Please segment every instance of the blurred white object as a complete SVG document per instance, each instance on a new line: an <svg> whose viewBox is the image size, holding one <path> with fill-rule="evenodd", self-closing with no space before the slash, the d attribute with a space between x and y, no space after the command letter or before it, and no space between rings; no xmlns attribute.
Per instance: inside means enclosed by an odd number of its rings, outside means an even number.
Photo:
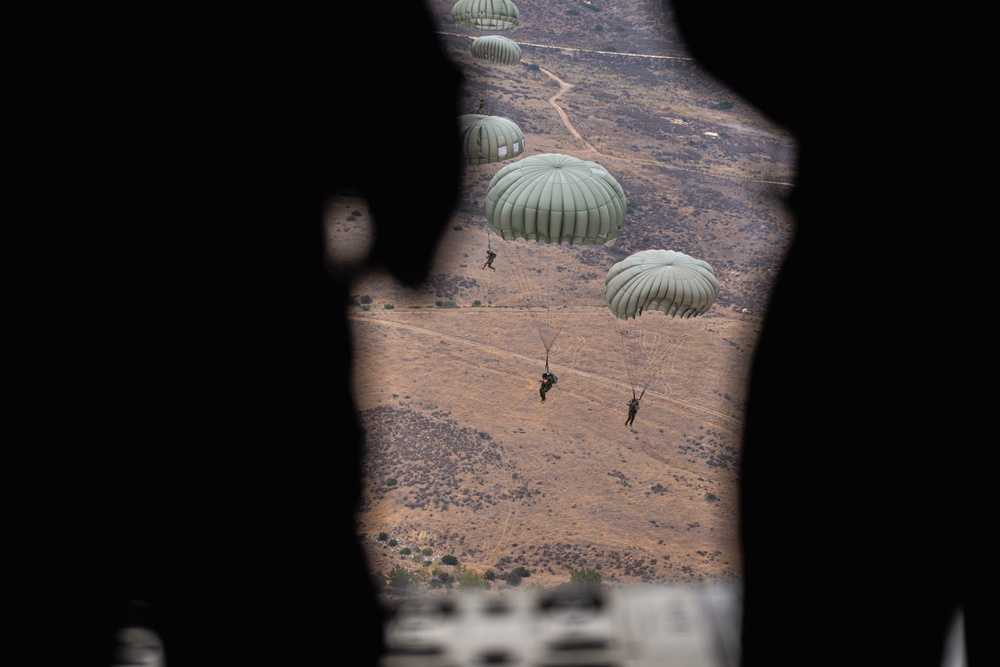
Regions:
<svg viewBox="0 0 1000 667"><path fill-rule="evenodd" d="M740 588L737 584L715 584L702 586L604 587L595 588L567 586L551 591L530 590L520 591L433 594L399 603L384 629L388 651L380 667L466 667L489 664L510 667L610 666L621 667L738 667Z"/></svg>
<svg viewBox="0 0 1000 667"><path fill-rule="evenodd" d="M119 630L116 636L118 644L115 650L113 667L166 667L165 653L163 644L159 636L152 630L140 627L127 627Z"/></svg>

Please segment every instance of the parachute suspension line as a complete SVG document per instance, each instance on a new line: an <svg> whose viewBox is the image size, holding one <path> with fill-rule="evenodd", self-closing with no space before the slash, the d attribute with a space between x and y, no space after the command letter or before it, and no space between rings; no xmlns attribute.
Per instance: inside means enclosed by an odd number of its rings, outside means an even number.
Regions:
<svg viewBox="0 0 1000 667"><path fill-rule="evenodd" d="M615 322L618 343L623 363L629 383L632 389L633 397L635 396L636 384L636 362L632 350L636 346L628 339L635 335L635 331L629 327L628 320L623 320L613 315Z"/></svg>
<svg viewBox="0 0 1000 667"><path fill-rule="evenodd" d="M548 351L546 351L545 364L545 372L548 373L549 371L548 356L549 358Z"/></svg>
<svg viewBox="0 0 1000 667"><path fill-rule="evenodd" d="M687 334L682 335L674 330L674 320L678 314L684 319L702 314L714 303L719 293L719 284L709 263L678 252L666 250L645 250L634 254L612 266L605 278L605 296L611 314L617 318L633 318L634 332L624 332L624 325L619 324L620 339L627 357L625 363L630 365L630 382L636 387L635 377L641 376L642 396L648 386L653 386L665 370L674 368L677 354L682 351Z"/></svg>
<svg viewBox="0 0 1000 667"><path fill-rule="evenodd" d="M514 259L510 264L517 282L518 289L533 324L548 355L565 322L564 317L559 325L551 303L557 299L548 293L549 285L543 285L532 265L531 253L526 241L510 240L501 237L505 247Z"/></svg>
<svg viewBox="0 0 1000 667"><path fill-rule="evenodd" d="M490 230L487 226L486 230L487 242L487 247L488 251L491 250L491 235Z"/></svg>
<svg viewBox="0 0 1000 667"><path fill-rule="evenodd" d="M625 320L615 317L622 358L630 385L643 393L659 379L672 356L677 353L680 343L673 340L669 333L672 324L663 313L652 311Z"/></svg>
<svg viewBox="0 0 1000 667"><path fill-rule="evenodd" d="M539 302L545 319L543 341L547 354L569 320L568 313L573 310L583 294L582 283L576 279L580 277L571 273L570 278L556 281L554 290L538 282L537 293L541 298ZM575 246L570 246L567 250L567 255L573 255L572 251ZM567 261L572 261L576 257L571 257ZM561 271L562 267L556 266L557 270Z"/></svg>

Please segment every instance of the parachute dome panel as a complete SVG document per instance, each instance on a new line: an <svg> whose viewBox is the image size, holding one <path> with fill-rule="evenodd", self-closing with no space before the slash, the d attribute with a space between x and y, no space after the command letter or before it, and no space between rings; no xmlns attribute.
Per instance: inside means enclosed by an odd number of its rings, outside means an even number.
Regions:
<svg viewBox="0 0 1000 667"><path fill-rule="evenodd" d="M607 304L613 315L622 320L638 317L648 310L659 310L673 317L679 315L685 318L701 315L713 305L719 293L719 284L711 266L706 262L675 251L657 249L637 252L612 266L605 279Z"/></svg>
<svg viewBox="0 0 1000 667"><path fill-rule="evenodd" d="M452 8L452 16L456 24L472 27L477 29L495 31L513 29L519 25L519 11L515 4L509 0L458 0Z"/></svg>
<svg viewBox="0 0 1000 667"><path fill-rule="evenodd" d="M495 174L487 189L484 210L490 229L505 240L523 239L534 241L575 244L602 244L619 236L624 226L626 210L626 197L620 184L601 165L562 154L552 153L531 156L507 165Z"/></svg>
<svg viewBox="0 0 1000 667"><path fill-rule="evenodd" d="M462 159L468 164L482 164L496 162L516 157L524 151L524 139L522 131L514 122L505 117L476 114L467 114L459 117L459 123L462 140Z"/></svg>
<svg viewBox="0 0 1000 667"><path fill-rule="evenodd" d="M473 42L471 49L472 56L477 59L514 67L519 64L522 54L520 46L514 40L498 35L487 35L476 38Z"/></svg>

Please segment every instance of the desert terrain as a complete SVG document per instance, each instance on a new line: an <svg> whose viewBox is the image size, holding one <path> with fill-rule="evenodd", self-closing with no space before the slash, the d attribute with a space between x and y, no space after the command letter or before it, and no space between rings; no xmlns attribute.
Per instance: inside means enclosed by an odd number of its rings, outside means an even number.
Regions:
<svg viewBox="0 0 1000 667"><path fill-rule="evenodd" d="M481 32L453 24L450 0L429 0L438 15L442 46L466 76L461 111L510 117L525 133L523 156L557 152L601 164L619 181L628 199L625 231L605 246L510 245L490 234L482 211L486 187L505 162L465 167L463 192L439 245L431 277L420 289L406 289L375 268L358 272L349 309L356 342L355 393L366 438L364 497L357 519L375 580L401 565L427 588L462 572L497 575L492 587L503 589L505 575L521 567L531 573L519 585L558 586L580 569L597 570L606 584L683 583L737 580L742 570L736 530L741 428L752 351L792 228L783 203L795 180L795 145L787 133L711 78L687 55L663 4L635 0L602 4L555 0L519 4L522 24L504 34L522 46L522 62L514 68L473 60L469 45ZM699 318L660 318L655 361L635 424L623 425L634 386L615 322L604 302L604 276L613 264L634 252L655 248L676 250L710 262L722 287L711 310ZM356 269L371 241L369 216L364 199L344 195L331 201L326 221L333 264ZM539 307L526 308L524 292L570 281L581 291L572 303L552 304L542 314L558 331L551 346L541 336ZM541 403L537 386L547 358L559 381ZM422 168L418 155L387 163L387 174ZM495 272L482 268L487 246L498 252ZM518 268L530 267L531 286L517 279ZM420 224L420 202L414 202L413 224ZM459 565L441 565L445 555L454 556Z"/></svg>

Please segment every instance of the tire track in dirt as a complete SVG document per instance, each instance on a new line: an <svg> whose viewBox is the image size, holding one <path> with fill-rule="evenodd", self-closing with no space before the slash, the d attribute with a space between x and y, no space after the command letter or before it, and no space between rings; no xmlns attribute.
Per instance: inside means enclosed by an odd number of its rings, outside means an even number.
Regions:
<svg viewBox="0 0 1000 667"><path fill-rule="evenodd" d="M491 563L496 561L507 542L506 538L512 522L517 516L519 511L518 504L512 500L507 502L507 512L501 525L497 531L491 535L491 539L492 545L483 547L484 554L483 558L484 562ZM501 470L507 470L507 463L505 455L504 448L499 447L500 465ZM513 497L513 485L508 481L506 486L506 490L509 496Z"/></svg>
<svg viewBox="0 0 1000 667"><path fill-rule="evenodd" d="M673 60L694 61L694 57L687 55L665 55L643 54L627 53L615 51L609 51L586 49L528 42L518 41L519 46L528 46L565 52L595 53L603 55L639 58ZM438 34L459 37L465 37L474 42L477 37L463 34L443 31L438 31Z"/></svg>
<svg viewBox="0 0 1000 667"><path fill-rule="evenodd" d="M476 558L486 563L494 563L535 524L535 519L542 510L525 506L523 499L519 498L520 485L515 482L514 472L531 473L534 481L551 481L551 475L543 457L534 452L526 452L519 447L502 446L497 450L500 457L499 468L505 476L502 487L508 498L489 521L494 527L489 533L489 539L480 542L478 548L481 554ZM406 323L369 315L353 315L352 319L360 323L381 323L395 330L410 330L486 351L501 358L518 358L537 363L538 359L515 352L509 352L490 344L480 342L469 336L483 335L498 328L474 324L473 319L483 323L489 318L478 312L449 310L445 315L449 317L451 332L421 324ZM516 410L512 406L519 404L525 406L518 410L518 429L539 427L551 418L551 405L543 405L537 399L537 388L526 378L523 395L519 392L506 398L504 393L494 395L492 400L506 406L501 410L510 411Z"/></svg>
<svg viewBox="0 0 1000 667"><path fill-rule="evenodd" d="M547 426L566 406L577 420L596 414L602 420L606 417L619 428L625 410L615 401L608 401L607 396L629 391L627 383L616 381L605 372L579 370L593 352L593 346L583 346L576 336L568 336L556 371L564 376L547 403L539 403L536 390L527 401L521 390L494 392L494 399L516 394L510 401L524 404L513 409L517 416L510 426L522 434L527 430L532 440L521 439L500 447L500 471L505 477L495 480L495 491L506 496L494 509L480 517L471 546L476 548L475 560L484 567L504 569L511 564L507 559L518 551L514 544L528 544L549 525L551 512L560 510L563 495L573 501L565 487L565 471L546 462L544 440L550 436L541 431L561 429L558 424ZM521 361L537 364L537 357L475 340L476 333L496 336L499 344L511 341L500 334L501 324L511 312L495 313L487 309L461 308L434 313L443 323L422 316L417 324L398 320L411 316L408 312L364 312L349 315L357 334L376 341L387 334L396 344L414 337L407 353L417 360L439 354L439 340L458 345L452 348L463 365L483 353L485 369L499 370L509 359L517 371L507 375L507 382L520 374ZM606 445L619 447L625 456L632 450L673 470L679 466L673 445L662 436L663 429L644 426L613 433ZM716 417L710 420L714 428L738 430L739 421L691 402L650 391L646 397L683 406ZM526 481L532 489L541 481L545 482L541 489L555 490L559 499L534 502L523 494ZM593 528L585 522L573 525L570 536L573 540L598 541L604 533L588 534ZM513 472L528 474L528 469L520 465L532 453L529 479L514 479ZM624 506L613 510L622 513L623 521L631 517L629 508ZM600 429L600 424L584 427ZM534 423L539 433L532 433ZM609 388L594 387L598 383Z"/></svg>
<svg viewBox="0 0 1000 667"><path fill-rule="evenodd" d="M486 563L494 563L505 553L509 552L512 544L516 544L531 531L534 520L540 515L545 514L548 510L541 508L528 508L522 501L515 499L511 493L512 498L508 503L508 510L497 530L491 534L489 545L483 544L482 549L482 555L479 559ZM540 467L537 472L542 472L534 479L549 482L552 478L548 471ZM509 484L508 491L513 492L515 487ZM503 457L503 448L501 448L501 457Z"/></svg>
<svg viewBox="0 0 1000 667"><path fill-rule="evenodd" d="M483 350L502 357L515 358L537 364L537 358L515 352L508 351L467 338L446 333L438 330L388 319L351 315L352 320L430 333ZM741 420L698 404L687 401L656 391L646 391L647 396L656 396L662 400L718 418L722 427L735 431L742 429L743 424ZM572 373L602 383L611 385L631 393L631 384L602 375L585 371L562 363L564 373ZM479 316L480 312L472 315Z"/></svg>

